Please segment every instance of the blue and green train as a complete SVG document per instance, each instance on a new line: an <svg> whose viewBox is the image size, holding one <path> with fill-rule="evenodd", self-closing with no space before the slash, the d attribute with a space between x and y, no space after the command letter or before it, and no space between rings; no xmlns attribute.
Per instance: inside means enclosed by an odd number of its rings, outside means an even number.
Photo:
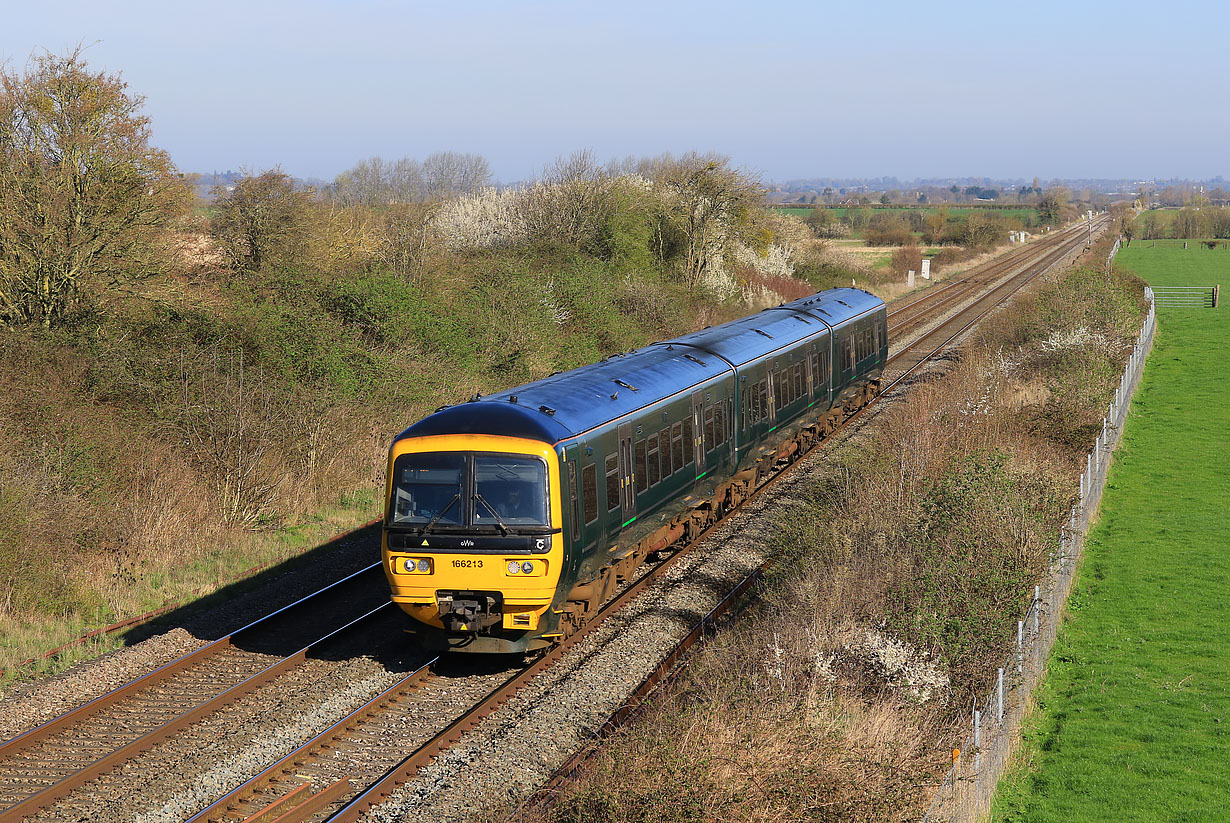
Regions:
<svg viewBox="0 0 1230 823"><path fill-rule="evenodd" d="M400 433L390 448L382 551L393 600L413 619L413 628L427 645L479 652L524 652L550 644L577 629L646 557L694 537L747 497L770 470L806 450L876 393L887 356L887 321L884 301L862 290L841 287L489 396L439 410Z"/></svg>

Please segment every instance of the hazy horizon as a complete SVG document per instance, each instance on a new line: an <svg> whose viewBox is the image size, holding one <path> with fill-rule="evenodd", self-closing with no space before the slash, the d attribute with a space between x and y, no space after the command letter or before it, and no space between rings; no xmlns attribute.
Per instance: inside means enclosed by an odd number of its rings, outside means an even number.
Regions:
<svg viewBox="0 0 1230 823"><path fill-rule="evenodd" d="M1230 173L1220 140L1230 117L1216 101L1225 7L1178 2L1158 16L1155 5L1119 4L1114 14L1056 3L1031 7L1035 14L961 2L926 9L895 2L868 7L828 8L797 2L779 4L770 12L728 2L601 5L542 2L507 5L484 0L456 7L388 2L272 2L255 9L229 0L192 13L141 0L117 14L91 3L54 1L10 11L0 43L0 58L19 71L34 49L63 53L82 43L91 68L122 73L132 93L144 95L156 143L186 172L279 166L296 176L329 179L367 156L422 158L441 149L482 154L500 181L527 180L562 154L589 147L599 159L695 150L719 152L771 182L810 178L1207 179Z"/></svg>

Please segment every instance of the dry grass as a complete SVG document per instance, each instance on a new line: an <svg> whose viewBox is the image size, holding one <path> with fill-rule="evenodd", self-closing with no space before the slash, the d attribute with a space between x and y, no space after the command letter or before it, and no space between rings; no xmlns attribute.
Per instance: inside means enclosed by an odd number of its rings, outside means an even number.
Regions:
<svg viewBox="0 0 1230 823"><path fill-rule="evenodd" d="M973 694L984 692L1003 653L1013 641L1016 618L1046 564L1048 550L1069 504L1084 446L1075 445L1111 391L1123 350L1141 316L1138 285L1084 270L1049 280L1036 294L994 317L946 368L946 376L923 383L878 417L855 442L829 455L829 467L800 502L781 512L769 546L778 559L759 601L737 624L694 655L680 679L640 721L614 738L564 791L557 806L534 814L553 823L602 823L606 821L917 820L929 803ZM1056 356L1046 342L1086 328L1111 344ZM1070 414L1049 417L1056 397L1072 398Z"/></svg>

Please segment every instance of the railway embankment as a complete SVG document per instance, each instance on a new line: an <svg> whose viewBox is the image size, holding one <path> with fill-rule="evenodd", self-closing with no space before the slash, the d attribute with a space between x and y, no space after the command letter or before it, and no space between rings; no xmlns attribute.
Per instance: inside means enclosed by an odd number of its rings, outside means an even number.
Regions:
<svg viewBox="0 0 1230 823"><path fill-rule="evenodd" d="M1099 520L1090 531L1065 619L1026 727L1021 755L995 798L994 819L1003 821L1066 820L1224 820L1230 811L1230 663L1225 652L1226 626L1230 619L1230 520L1226 513L1230 497L1225 461L1230 392L1224 360L1230 327L1224 308L1160 305L1156 338L1109 474ZM1223 254L1194 243L1190 249L1138 243L1121 251L1115 262L1157 286L1213 286L1224 276Z"/></svg>
<svg viewBox="0 0 1230 823"><path fill-rule="evenodd" d="M823 454L824 469L783 499L761 539L765 552L778 560L759 599L740 621L691 657L672 687L628 729L614 736L562 790L545 816L555 821L750 819L892 820L921 818L969 725L968 708L995 683L996 667L1015 642L1016 622L1048 568L1053 542L1068 514L1080 473L1146 311L1140 282L1105 272L1097 264L1057 273L982 324L962 348L848 442ZM1107 256L1098 243L1087 260Z"/></svg>

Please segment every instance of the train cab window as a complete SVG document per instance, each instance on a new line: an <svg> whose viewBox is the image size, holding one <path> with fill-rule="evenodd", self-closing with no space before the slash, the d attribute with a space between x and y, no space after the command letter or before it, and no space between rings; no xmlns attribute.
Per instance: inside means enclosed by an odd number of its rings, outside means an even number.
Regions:
<svg viewBox="0 0 1230 823"><path fill-rule="evenodd" d="M648 479L646 449L646 441L643 439L636 441L635 448L635 460L636 490L638 494L644 492L648 487Z"/></svg>
<svg viewBox="0 0 1230 823"><path fill-rule="evenodd" d="M647 443L648 481L650 486L655 486L661 481L660 468L660 457L659 436L656 432L648 436Z"/></svg>
<svg viewBox="0 0 1230 823"><path fill-rule="evenodd" d="M714 407L711 406L704 409L704 427L703 431L704 441L704 451L707 453L713 449L716 444L714 438Z"/></svg>
<svg viewBox="0 0 1230 823"><path fill-rule="evenodd" d="M608 512L620 506L620 491L618 458L617 454L613 453L606 457L606 484L607 504Z"/></svg>
<svg viewBox="0 0 1230 823"><path fill-rule="evenodd" d="M582 493L585 521L587 525L595 521L598 516L596 472L596 464L591 463L582 468Z"/></svg>
<svg viewBox="0 0 1230 823"><path fill-rule="evenodd" d="M683 420L683 465L687 465L692 463L694 459L694 440L692 416L690 414Z"/></svg>
<svg viewBox="0 0 1230 823"><path fill-rule="evenodd" d="M684 467L687 463L684 459L683 430L682 424L677 422L671 427L671 440L672 462L674 466L674 470L677 471Z"/></svg>
<svg viewBox="0 0 1230 823"><path fill-rule="evenodd" d="M575 460L571 460L567 463L568 471L568 485L571 507L571 531L573 542L578 541L580 537L580 518L579 501L577 487L577 477Z"/></svg>
<svg viewBox="0 0 1230 823"><path fill-rule="evenodd" d="M394 464L390 522L394 524L420 524L435 523L449 525L463 524L466 506L463 491L466 482L467 456L461 453L439 452L435 453L415 453L399 456Z"/></svg>

